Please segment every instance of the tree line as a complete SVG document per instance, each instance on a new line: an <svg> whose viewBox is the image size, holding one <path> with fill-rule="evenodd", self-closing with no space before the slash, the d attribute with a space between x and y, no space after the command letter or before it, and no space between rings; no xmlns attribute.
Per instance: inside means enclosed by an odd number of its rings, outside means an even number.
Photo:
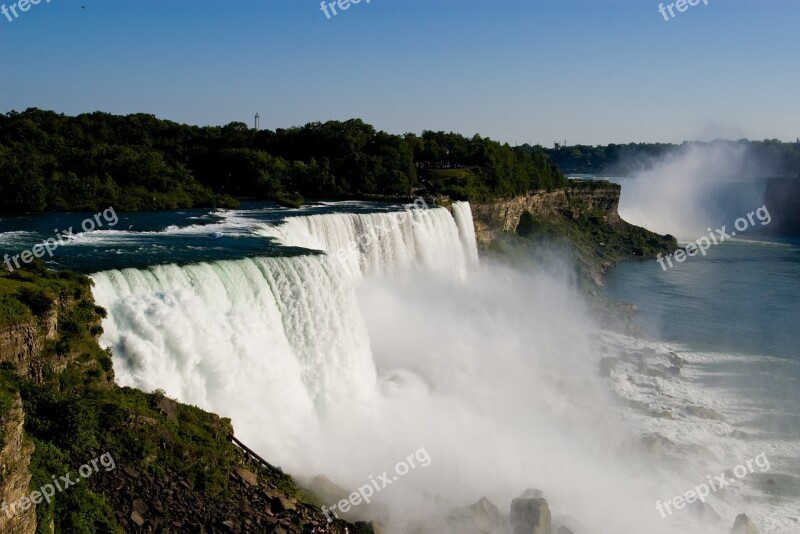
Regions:
<svg viewBox="0 0 800 534"><path fill-rule="evenodd" d="M224 126L196 126L181 124L144 114L122 116L99 112L71 116L33 108L0 116L0 210L5 212L90 211L113 205L119 211L175 209L197 207L236 207L240 198L275 200L284 205L300 205L304 199L385 198L406 198L421 192L467 200L485 200L564 186L566 179L542 150L511 146L476 135L470 138L454 133L425 131L421 134L392 135L359 120L316 122L293 128L257 131L238 121Z"/></svg>
<svg viewBox="0 0 800 534"><path fill-rule="evenodd" d="M596 146L586 145L560 146L552 149L543 149L539 146L527 148L534 150L543 150L563 172L627 176L639 171L650 169L664 157L690 145L705 146L716 144L724 144L743 148L752 167L765 176L752 176L753 179L774 176L794 177L800 175L800 141L793 143L782 142L776 139L757 141L742 139L737 141L686 142L679 145L666 143L637 143L600 145Z"/></svg>

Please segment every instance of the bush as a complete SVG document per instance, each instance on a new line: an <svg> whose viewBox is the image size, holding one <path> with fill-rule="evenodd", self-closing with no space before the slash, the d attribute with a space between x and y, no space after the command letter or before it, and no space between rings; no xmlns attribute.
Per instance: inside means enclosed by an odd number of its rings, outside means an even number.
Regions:
<svg viewBox="0 0 800 534"><path fill-rule="evenodd" d="M54 296L44 289L27 287L22 287L17 293L18 300L27 306L37 316L42 317L51 309L55 300Z"/></svg>

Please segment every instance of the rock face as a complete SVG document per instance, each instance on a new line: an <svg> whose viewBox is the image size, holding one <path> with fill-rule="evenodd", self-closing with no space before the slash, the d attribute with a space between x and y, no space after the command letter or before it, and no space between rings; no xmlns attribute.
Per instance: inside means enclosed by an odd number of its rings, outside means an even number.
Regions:
<svg viewBox="0 0 800 534"><path fill-rule="evenodd" d="M483 497L476 503L468 507L476 534L487 534L504 531L504 523L502 515L498 507L491 503L487 498Z"/></svg>
<svg viewBox="0 0 800 534"><path fill-rule="evenodd" d="M17 397L12 408L4 417L0 418L0 432L2 432L2 447L0 451L0 500L8 505L7 511L0 511L0 532L7 534L34 534L36 530L35 506L29 506L26 511L19 507L15 507L16 514L11 512L11 503L17 503L21 498L30 496L29 484L31 477L28 468L31 455L34 449L33 443L23 435L23 421L24 417L21 400Z"/></svg>
<svg viewBox="0 0 800 534"><path fill-rule="evenodd" d="M621 188L618 184L608 184L587 186L584 182L573 182L570 188L552 191L538 191L510 199L500 200L489 203L472 205L472 209L477 239L484 243L495 239L500 231L511 232L515 231L523 212L528 211L536 215L551 219L575 219L582 213L602 213L605 220L609 223L614 224L620 221L618 210Z"/></svg>
<svg viewBox="0 0 800 534"><path fill-rule="evenodd" d="M511 504L511 526L513 534L551 534L551 515L547 501L542 498L524 498L520 497L513 500Z"/></svg>
<svg viewBox="0 0 800 534"><path fill-rule="evenodd" d="M0 362L8 362L13 364L18 368L22 365L26 365L40 354L43 339L39 332L38 325L33 321L25 323L8 325L0 329Z"/></svg>
<svg viewBox="0 0 800 534"><path fill-rule="evenodd" d="M736 518L732 529L730 534L758 534L759 531L755 525L746 514L739 514Z"/></svg>
<svg viewBox="0 0 800 534"><path fill-rule="evenodd" d="M24 322L7 325L0 328L0 362L5 362L13 364L18 374L39 380L45 367L57 373L63 370L67 364L66 359L57 360L52 358L47 361L43 361L42 352L45 342L57 339L59 312L66 306L72 306L74 302L65 302L58 298L54 302L52 308L42 316Z"/></svg>

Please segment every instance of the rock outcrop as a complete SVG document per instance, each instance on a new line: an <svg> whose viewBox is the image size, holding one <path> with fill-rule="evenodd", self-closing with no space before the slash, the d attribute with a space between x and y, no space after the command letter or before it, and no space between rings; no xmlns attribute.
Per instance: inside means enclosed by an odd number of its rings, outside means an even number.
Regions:
<svg viewBox="0 0 800 534"><path fill-rule="evenodd" d="M23 430L24 417L21 399L17 395L12 407L0 420L0 432L2 432L2 447L0 451L0 499L4 507L0 512L0 532L7 534L34 534L36 530L35 507L28 501L21 500L30 496L29 484L31 477L28 467L34 447L31 440L24 435Z"/></svg>
<svg viewBox="0 0 800 534"><path fill-rule="evenodd" d="M758 534L758 530L756 526L746 514L739 514L736 518L732 529L730 534Z"/></svg>
<svg viewBox="0 0 800 534"><path fill-rule="evenodd" d="M521 497L512 500L511 507L511 526L513 534L551 534L551 515L547 501L543 498L529 498Z"/></svg>
<svg viewBox="0 0 800 534"><path fill-rule="evenodd" d="M470 513L474 530L478 534L488 534L505 531L505 522L498 507L484 497L477 502L466 509Z"/></svg>
<svg viewBox="0 0 800 534"><path fill-rule="evenodd" d="M620 221L618 210L621 189L620 185L604 182L582 182L574 181L568 188L551 191L536 191L523 196L486 203L476 203L471 206L475 224L476 236L479 242L488 242L496 238L500 232L511 232L515 231L522 215L526 211L549 220L561 219L574 220L582 213L594 213L601 214L605 221L613 225Z"/></svg>

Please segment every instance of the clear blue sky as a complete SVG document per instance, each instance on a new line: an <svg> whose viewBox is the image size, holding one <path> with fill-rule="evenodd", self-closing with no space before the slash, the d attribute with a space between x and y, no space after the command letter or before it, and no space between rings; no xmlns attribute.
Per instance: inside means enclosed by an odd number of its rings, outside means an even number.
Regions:
<svg viewBox="0 0 800 534"><path fill-rule="evenodd" d="M571 144L745 137L793 140L800 135L800 0L707 0L665 22L655 0L373 0L357 4L327 20L316 0L40 0L11 22L0 14L0 112L36 107L72 114L97 110L123 114L141 112L192 124L250 123L257 110L265 128L287 127L317 120L359 117L392 134L433 129L489 136L504 141L549 144L565 139ZM0 0L8 6L18 0Z"/></svg>

